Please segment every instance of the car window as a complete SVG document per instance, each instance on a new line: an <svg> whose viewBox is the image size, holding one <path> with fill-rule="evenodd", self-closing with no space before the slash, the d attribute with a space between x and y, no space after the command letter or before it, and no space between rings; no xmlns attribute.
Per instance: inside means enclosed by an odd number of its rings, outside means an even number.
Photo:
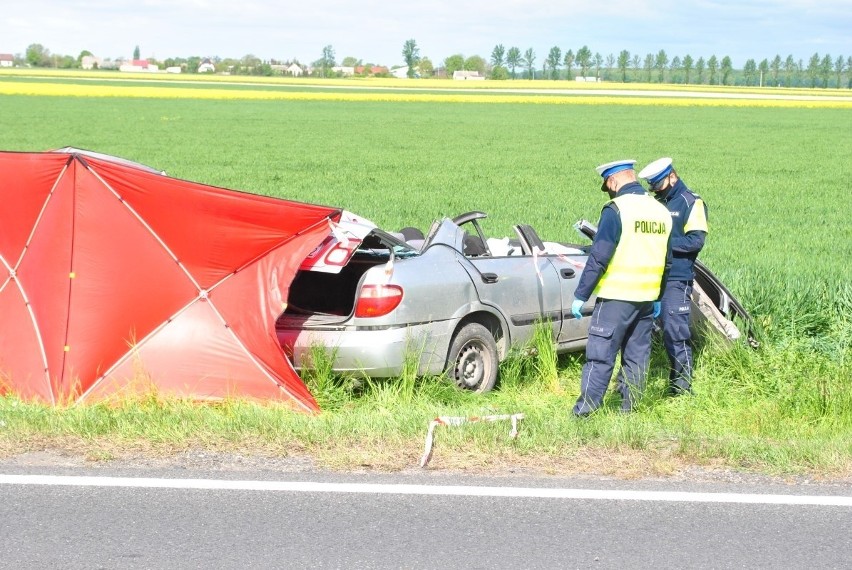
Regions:
<svg viewBox="0 0 852 570"><path fill-rule="evenodd" d="M462 226L462 230L464 231L463 246L463 255L470 257L475 257L488 255L488 248L479 232L477 231L478 227L473 223L469 223Z"/></svg>
<svg viewBox="0 0 852 570"><path fill-rule="evenodd" d="M358 248L358 253L376 256L388 256L392 250L394 256L400 258L415 256L419 254L417 249L387 233L374 230L362 241Z"/></svg>

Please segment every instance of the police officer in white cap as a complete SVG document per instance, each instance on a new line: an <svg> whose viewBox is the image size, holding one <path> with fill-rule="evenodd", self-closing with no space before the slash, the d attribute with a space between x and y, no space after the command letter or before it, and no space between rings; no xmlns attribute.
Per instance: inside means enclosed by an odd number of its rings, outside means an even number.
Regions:
<svg viewBox="0 0 852 570"><path fill-rule="evenodd" d="M596 170L603 178L601 190L609 193L611 200L604 206L586 265L576 288L572 311L575 318L581 318L583 305L594 293L597 297L590 321L585 363L582 371L580 395L572 410L575 416L586 416L601 405L613 372L617 354L621 350L621 368L618 388L622 397L621 410L629 413L642 394L650 356L653 321L659 310L662 288L671 260L670 242L671 216L665 208L645 192L637 180L633 166L636 160L620 160L598 166Z"/></svg>
<svg viewBox="0 0 852 570"><path fill-rule="evenodd" d="M668 275L662 300L661 317L664 343L671 365L667 395L692 394L693 357L691 344L690 319L691 298L694 276L694 263L705 242L707 231L707 207L700 196L691 191L679 177L669 156L653 161L640 171L639 177L647 181L657 200L669 210L672 223L672 236L671 240L673 256L672 266Z"/></svg>

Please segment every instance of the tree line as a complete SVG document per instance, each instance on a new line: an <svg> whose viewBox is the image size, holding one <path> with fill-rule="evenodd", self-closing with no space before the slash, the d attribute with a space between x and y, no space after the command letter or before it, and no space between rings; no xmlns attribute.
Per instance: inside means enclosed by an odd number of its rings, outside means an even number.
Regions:
<svg viewBox="0 0 852 570"><path fill-rule="evenodd" d="M584 45L575 51L554 46L540 59L532 47L522 50L515 46L507 48L502 44L495 45L488 60L478 55L453 54L447 57L437 67L429 57L421 57L416 41L411 38L404 43L401 54L406 64L408 77L451 77L455 71L474 71L489 79L574 80L709 85L725 85L842 88L852 88L852 56L846 57L815 53L806 61L793 56L746 60L742 68L736 69L730 57L677 55L670 58L665 49L643 55L626 50L605 56ZM181 67L184 72L196 73L202 61L209 60L217 70L234 74L275 75L278 67L299 61L263 60L249 54L238 59L212 57L168 58L162 61L148 60L166 67ZM84 49L77 57L53 54L41 44L31 44L23 57L15 56L15 65L72 69L81 67L82 58L92 53ZM340 76L332 45L326 45L319 59L303 67L307 73L322 77ZM362 67L368 75L376 65L348 55L340 64L345 67ZM139 46L134 48L134 59L139 59Z"/></svg>
<svg viewBox="0 0 852 570"><path fill-rule="evenodd" d="M531 79L570 80L580 78L601 81L689 84L765 86L852 87L852 57L813 54L807 64L789 54L784 61L778 54L770 61L767 57L758 64L754 59L748 59L741 70L735 70L730 56L718 58L715 54L706 59L702 56L695 59L690 55L669 57L664 49L643 56L623 50L617 56L610 54L605 57L584 45L574 52L571 48L564 52L557 46L551 47L546 57L541 60L541 69L536 68L537 55L533 47L522 51L516 46L507 48L501 43L493 48L489 62L477 55L465 58L461 53L446 57L440 70L449 77L459 70L474 71L493 79ZM421 60L415 39L409 39L403 45L402 56L409 68L409 76Z"/></svg>
<svg viewBox="0 0 852 570"><path fill-rule="evenodd" d="M568 80L579 78L601 81L713 85L840 87L852 88L852 57L813 54L807 63L790 55L783 59L777 54L772 59L766 58L757 63L754 59L748 59L742 69L735 69L729 56L718 57L714 54L706 58L700 56L696 59L691 55L669 57L664 49L642 56L623 49L618 55L610 54L605 57L584 45L574 52L571 48L564 52L556 45L542 58L540 70L536 66L537 55L531 47L522 52L517 46L506 49L502 43L493 48L487 68L481 65L479 71L494 79L535 79ZM452 56L444 61L447 68L458 65L461 56Z"/></svg>

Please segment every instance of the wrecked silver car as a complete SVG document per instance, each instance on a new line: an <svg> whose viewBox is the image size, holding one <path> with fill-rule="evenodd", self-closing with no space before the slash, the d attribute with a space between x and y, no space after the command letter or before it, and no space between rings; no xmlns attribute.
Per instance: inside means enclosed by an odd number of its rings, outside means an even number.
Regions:
<svg viewBox="0 0 852 570"><path fill-rule="evenodd" d="M303 263L291 286L287 308L277 322L277 336L297 369L310 366L311 351L323 346L331 357L334 371L360 373L375 377L399 376L408 359L415 358L419 375L447 373L461 387L481 393L493 389L497 380L499 363L512 347L521 347L530 340L538 323L547 322L558 353L583 349L586 345L588 321L596 299L590 299L583 308L583 319L575 319L570 310L574 291L586 262L589 245L544 242L530 225L514 225L515 236L490 238L482 228L486 213L472 212L436 221L426 235L408 227L397 233L384 231L350 213ZM695 290L693 314L732 340L741 336L732 320L734 315L749 318L742 307L706 267L701 264ZM583 220L574 227L591 239L596 228Z"/></svg>

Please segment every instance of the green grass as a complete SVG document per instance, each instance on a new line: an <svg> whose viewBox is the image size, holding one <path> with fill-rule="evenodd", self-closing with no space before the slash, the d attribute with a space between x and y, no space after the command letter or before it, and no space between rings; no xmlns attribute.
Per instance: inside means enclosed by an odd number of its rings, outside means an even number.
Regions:
<svg viewBox="0 0 852 570"><path fill-rule="evenodd" d="M515 355L502 365L500 389L483 397L462 393L439 379L416 379L411 372L393 381L334 376L322 364L304 377L325 411L317 417L302 416L278 407L238 401L209 405L162 401L155 397L119 404L51 409L7 397L0 399L0 452L12 453L44 444L79 445L94 458L108 441L120 448L173 449L196 445L258 450L275 454L310 453L329 465L400 468L416 464L428 421L436 416L524 412L519 439L508 440L508 425L482 423L440 430L434 465L462 467L500 464L550 465L561 472L600 456L602 470L614 456L631 457L652 471L665 472L686 461L779 473L814 471L834 475L852 473L852 251L852 200L847 199L844 174L852 142L852 114L849 110L740 107L665 107L474 104L102 99L0 96L0 150L41 150L69 145L113 154L161 168L174 176L223 187L348 208L392 230L409 224L427 229L434 218L480 208L488 213L487 232L508 236L512 223L531 223L546 240L579 241L570 224L582 217L596 222L603 198L593 166L621 157L645 162L672 155L684 179L710 206L710 234L702 258L754 314L763 342L760 350L705 344L699 349L695 398L664 400L666 358L657 345L646 395L639 413L622 418L614 400L587 422L576 422L567 415L577 395L582 354L557 358L540 343L537 356Z"/></svg>
<svg viewBox="0 0 852 570"><path fill-rule="evenodd" d="M433 417L523 413L519 439L509 440L509 422L468 424L438 429L432 468L487 469L517 465L560 474L586 469L603 473L619 465L621 475L664 474L691 463L715 468L723 466L778 475L806 473L830 477L850 474L852 393L838 377L814 381L796 349L757 351L745 348L702 347L696 379L697 397L661 399L666 382L660 363L666 356L655 346L655 366L638 413L628 416L618 414L618 399L609 395L603 409L586 421L570 417L570 407L576 397L581 355L560 358L557 379L548 376L557 362L540 336L536 344L542 351L533 355L518 352L502 365L500 390L483 396L460 392L443 378L372 379L333 376L321 362L316 372L305 375L307 383L324 407L324 412L312 418L280 406L238 400L200 405L187 401L161 400L155 394L118 403L54 408L0 397L0 455L57 447L81 453L93 460L121 458L138 453L155 455L196 448L280 456L308 454L331 468L371 467L381 469L404 469L417 465L428 423Z"/></svg>

